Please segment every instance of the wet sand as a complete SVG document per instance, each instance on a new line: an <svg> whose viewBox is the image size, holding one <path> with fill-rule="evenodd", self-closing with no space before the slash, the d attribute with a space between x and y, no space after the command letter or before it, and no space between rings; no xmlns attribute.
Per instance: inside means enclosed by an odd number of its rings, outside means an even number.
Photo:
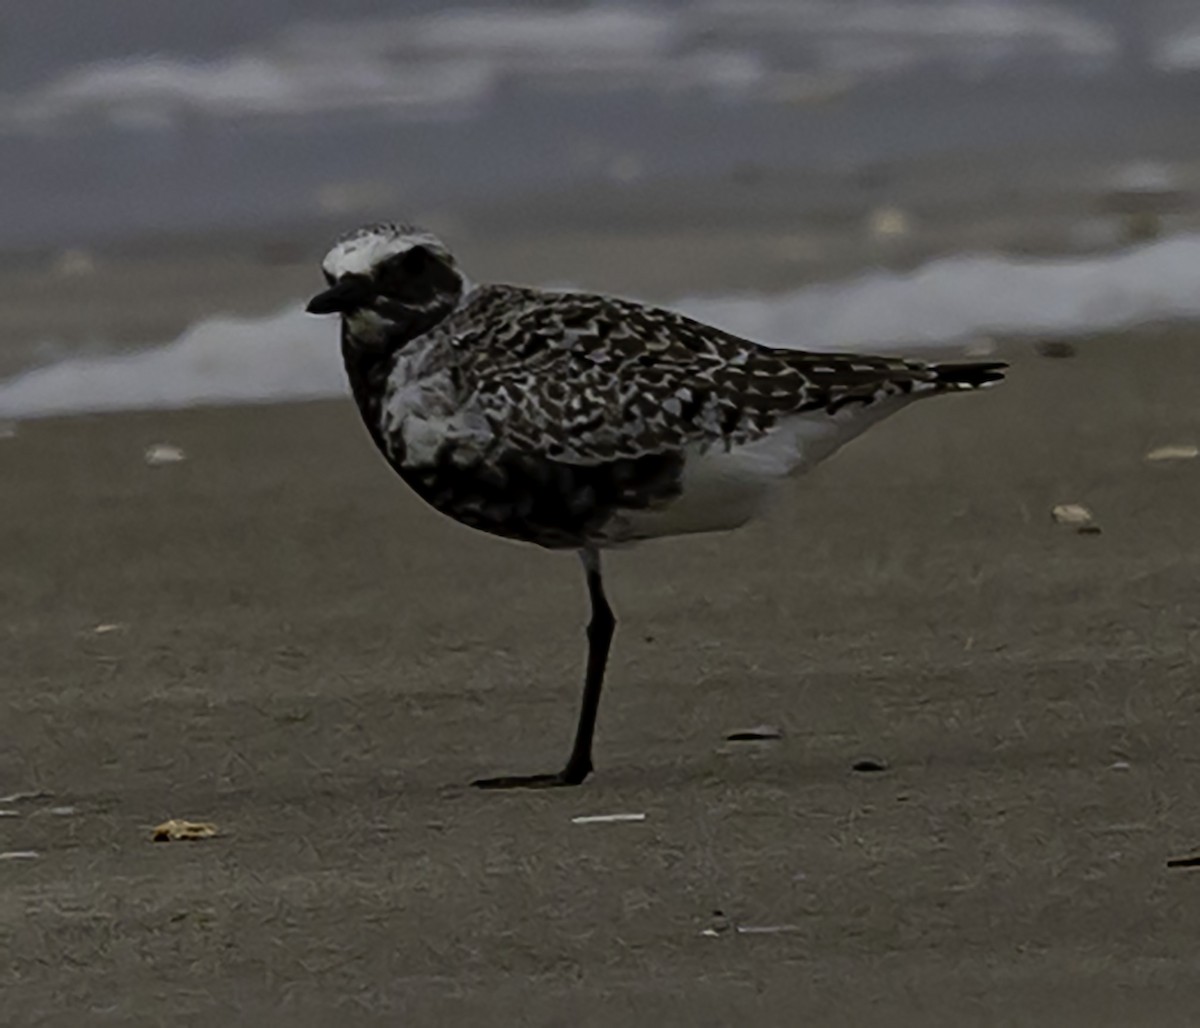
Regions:
<svg viewBox="0 0 1200 1028"><path fill-rule="evenodd" d="M349 403L83 418L27 424L1 444L3 588L0 592L0 793L39 793L1 805L0 850L38 854L0 862L0 1022L7 1024L563 1024L1056 1025L1190 1025L1200 1004L1195 945L1200 872L1165 867L1200 846L1200 731L1194 646L1200 609L1200 460L1150 466L1144 452L1163 443L1200 442L1200 338L1165 329L1084 343L1074 361L1018 353L1009 383L986 395L930 400L876 429L796 486L767 521L737 534L664 542L611 556L606 569L620 623L600 720L595 777L579 790L481 795L466 786L477 775L554 769L565 758L578 700L585 598L576 561L472 533L423 508L375 457ZM222 835L204 843L152 844L149 830L168 816L215 821ZM1084 537L1050 522L1052 504L1089 504L1104 532ZM779 742L727 744L727 732L765 722L783 730ZM184 447L185 463L148 468L141 451L155 441ZM645 813L641 823L573 825L577 814ZM868 756L887 770L853 771Z"/></svg>

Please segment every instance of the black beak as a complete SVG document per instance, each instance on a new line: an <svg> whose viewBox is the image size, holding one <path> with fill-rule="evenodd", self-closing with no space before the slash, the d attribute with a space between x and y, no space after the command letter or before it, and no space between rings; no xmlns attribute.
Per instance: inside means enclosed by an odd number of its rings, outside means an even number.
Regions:
<svg viewBox="0 0 1200 1028"><path fill-rule="evenodd" d="M371 298L371 292L367 280L358 276L346 276L330 288L311 298L306 307L308 313L318 315L338 313L347 313L365 305Z"/></svg>

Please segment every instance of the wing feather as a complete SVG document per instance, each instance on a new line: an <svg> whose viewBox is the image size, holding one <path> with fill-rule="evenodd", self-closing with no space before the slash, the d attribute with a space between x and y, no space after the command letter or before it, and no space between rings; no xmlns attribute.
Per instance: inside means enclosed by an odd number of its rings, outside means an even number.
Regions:
<svg viewBox="0 0 1200 1028"><path fill-rule="evenodd" d="M784 416L804 412L836 412L850 405L870 406L884 397L965 386L961 373L941 378L938 366L904 359L801 351L763 346L670 311L601 296L489 287L497 296L484 296L478 301L493 309L471 319L476 329L455 336L472 389L471 403L491 424L497 443L508 450L584 466L678 450L689 444L733 446L765 436Z"/></svg>

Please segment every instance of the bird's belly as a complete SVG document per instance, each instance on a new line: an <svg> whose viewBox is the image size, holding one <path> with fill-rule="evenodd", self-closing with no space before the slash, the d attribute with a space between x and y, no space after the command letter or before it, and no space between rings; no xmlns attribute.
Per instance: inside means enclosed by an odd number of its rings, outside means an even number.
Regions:
<svg viewBox="0 0 1200 1028"><path fill-rule="evenodd" d="M615 541L632 541L666 536L728 530L741 526L760 513L769 491L780 476L770 474L766 468L737 449L726 450L720 443L705 448L691 447L686 450L678 494L661 505L649 508L619 511L608 528Z"/></svg>

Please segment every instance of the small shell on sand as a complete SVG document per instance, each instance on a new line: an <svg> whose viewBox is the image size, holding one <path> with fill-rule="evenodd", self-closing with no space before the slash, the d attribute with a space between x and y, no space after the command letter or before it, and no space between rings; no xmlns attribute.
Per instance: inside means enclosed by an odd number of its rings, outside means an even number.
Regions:
<svg viewBox="0 0 1200 1028"><path fill-rule="evenodd" d="M1060 504L1052 508L1052 519L1057 523L1073 528L1081 534L1097 534L1101 531L1092 513L1087 507L1080 504Z"/></svg>
<svg viewBox="0 0 1200 1028"><path fill-rule="evenodd" d="M747 728L731 730L726 735L726 740L733 742L748 742L781 740L783 732L777 726L763 724Z"/></svg>
<svg viewBox="0 0 1200 1028"><path fill-rule="evenodd" d="M148 446L144 453L145 463L151 467L182 462L186 459L186 455L180 447L169 444L160 443Z"/></svg>
<svg viewBox="0 0 1200 1028"><path fill-rule="evenodd" d="M181 819L170 819L154 828L152 837L154 842L171 841L192 841L217 837L218 831L215 824L206 822L192 822Z"/></svg>

